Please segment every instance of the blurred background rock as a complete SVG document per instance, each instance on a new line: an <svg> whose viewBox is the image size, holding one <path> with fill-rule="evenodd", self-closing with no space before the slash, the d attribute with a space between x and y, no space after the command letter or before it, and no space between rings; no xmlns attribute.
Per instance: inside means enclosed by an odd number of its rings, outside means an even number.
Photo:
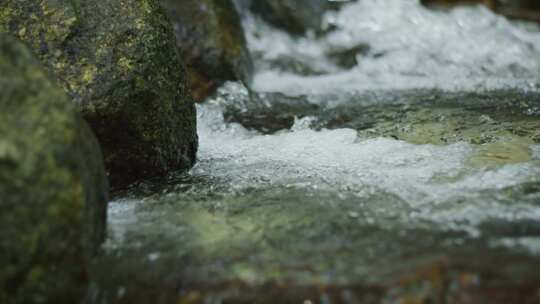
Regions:
<svg viewBox="0 0 540 304"><path fill-rule="evenodd" d="M420 0L424 5L432 7L450 7L458 5L473 5L480 4L484 5L498 13L503 15L512 19L519 19L540 22L540 1L534 0Z"/></svg>

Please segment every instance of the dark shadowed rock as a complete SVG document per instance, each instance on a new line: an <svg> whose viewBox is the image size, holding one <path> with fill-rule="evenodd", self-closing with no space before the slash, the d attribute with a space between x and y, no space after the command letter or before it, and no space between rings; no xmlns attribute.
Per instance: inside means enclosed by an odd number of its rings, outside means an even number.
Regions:
<svg viewBox="0 0 540 304"><path fill-rule="evenodd" d="M13 39L0 34L0 113L0 264L0 303L81 303L85 295L88 282L89 261L105 238L107 182L100 150L96 139L64 91L56 85L24 46Z"/></svg>
<svg viewBox="0 0 540 304"><path fill-rule="evenodd" d="M235 0L235 3L240 10L244 12L250 10L267 22L294 35L300 36L305 35L307 31L312 31L318 34L323 34L333 29L332 25L324 23L324 14L328 11L341 9L343 5L356 1L354 0Z"/></svg>
<svg viewBox="0 0 540 304"><path fill-rule="evenodd" d="M189 70L189 81L191 90L196 100L201 101L223 83L229 80L240 80L247 84L251 82L253 70L253 66L251 61L239 16L231 0L161 0L162 5L165 9L173 23L179 51L186 63Z"/></svg>
<svg viewBox="0 0 540 304"><path fill-rule="evenodd" d="M361 43L355 46L347 48L343 48L331 49L326 52L326 56L330 59L329 60L338 66L345 69L350 69L358 64L358 56L364 56L368 54L370 50L370 46L366 44Z"/></svg>
<svg viewBox="0 0 540 304"><path fill-rule="evenodd" d="M314 58L308 56L304 56L297 54L293 56L286 54L284 54L272 59L261 60L261 66L262 66L268 69L274 69L295 74L300 75L306 76L323 75L328 73L327 71L313 64Z"/></svg>
<svg viewBox="0 0 540 304"><path fill-rule="evenodd" d="M319 30L321 27L323 15L326 9L326 0L261 0L261 1L251 1L251 10L255 13L260 16L266 21L277 27L284 29L293 34L302 35L309 30Z"/></svg>
<svg viewBox="0 0 540 304"><path fill-rule="evenodd" d="M141 178L164 174L170 170L188 168L194 163L197 146L197 139L195 127L195 109L185 84L187 77L176 50L173 31L157 0L23 0L0 2L0 28L16 35L29 44L40 60L52 70L65 89L80 107L84 116L98 137L104 153L105 161L113 186L123 185Z"/></svg>

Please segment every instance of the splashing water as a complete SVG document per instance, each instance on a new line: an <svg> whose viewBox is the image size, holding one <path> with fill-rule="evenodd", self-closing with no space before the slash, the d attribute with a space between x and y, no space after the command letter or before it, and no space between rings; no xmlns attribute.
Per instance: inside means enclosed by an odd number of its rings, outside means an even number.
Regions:
<svg viewBox="0 0 540 304"><path fill-rule="evenodd" d="M338 28L322 37L293 38L248 15L244 20L248 41L258 67L252 92L239 83L226 83L214 97L197 106L200 147L197 165L188 173L141 196L138 191L110 205L109 252L144 254L143 260L164 266L164 274L169 274L168 264L187 259L190 266L179 273L198 283L240 281L254 284L277 282L353 284L377 279L375 274L397 272L414 258L447 253L484 256L486 264L501 251L510 256L524 253L527 263L538 258L540 234L540 94L537 89L540 69L540 32L512 23L482 7L460 8L447 12L429 11L413 0L366 0L346 5L341 11L327 14L327 22ZM327 57L331 50L352 48L360 44L369 45L369 51L357 55L357 65L349 70L339 67ZM314 76L296 74L270 64L285 55L323 73Z"/></svg>
<svg viewBox="0 0 540 304"><path fill-rule="evenodd" d="M328 23L338 26L337 30L322 38L304 38L295 40L278 31L257 24L258 20L248 19L245 26L250 29L248 39L251 49L261 53L266 60L289 54L310 58L307 62L318 67L327 67L328 74L314 77L302 77L281 71L271 70L260 71L255 79L254 88L261 91L284 91L290 93L316 93L372 89L438 88L448 90L472 90L511 87L525 89L536 89L540 62L540 34L516 25L480 6L472 8L457 8L449 12L431 11L421 6L417 0L389 0L371 1L367 0L350 4L340 11L327 16ZM328 51L353 47L360 44L370 45L368 54L358 55L358 65L352 70L338 72L324 56Z"/></svg>
<svg viewBox="0 0 540 304"><path fill-rule="evenodd" d="M456 228L455 222L461 220L471 223L471 228L461 222L460 228L470 231L484 220L510 217L540 219L540 208L518 204L508 205L507 198L500 199L486 194L485 203L477 196L483 192L493 192L536 180L540 177L539 157L531 151L538 151L540 146L532 143L522 147L530 161L493 167L485 166L471 167L470 162L478 152L479 146L461 141L450 145L414 144L392 138L362 138L355 129L314 130L309 127L317 118L309 116L300 119L296 118L292 127L272 135L262 135L255 131L250 131L236 123L225 123L223 116L223 107L247 96L248 92L242 85L230 83L221 89L220 96L199 107L200 161L192 171L193 175L211 175L220 188L233 192L241 192L246 189L300 188L318 191L334 191L338 194L349 193L359 200L368 199L374 193L383 193L419 212L413 216L415 220L432 220L442 227ZM479 202L464 209L456 199ZM494 157L503 157L494 150Z"/></svg>

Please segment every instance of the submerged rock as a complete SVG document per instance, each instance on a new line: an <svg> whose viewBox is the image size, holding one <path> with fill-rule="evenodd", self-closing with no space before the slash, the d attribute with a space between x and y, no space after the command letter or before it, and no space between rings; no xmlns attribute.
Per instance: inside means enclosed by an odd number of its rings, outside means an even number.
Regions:
<svg viewBox="0 0 540 304"><path fill-rule="evenodd" d="M229 80L240 80L247 84L251 82L253 71L253 65L248 51L240 18L231 0L161 0L162 5L166 10L174 25L178 48L188 67L190 88L196 100L201 101L223 83Z"/></svg>
<svg viewBox="0 0 540 304"><path fill-rule="evenodd" d="M495 8L498 4L499 1L495 0L442 0L444 1L438 0L421 0L420 2L424 5L429 5L427 6L434 5L446 6L467 5L477 5L479 4L484 5L490 8ZM508 1L511 2L520 2L518 1Z"/></svg>
<svg viewBox="0 0 540 304"><path fill-rule="evenodd" d="M0 5L0 29L16 35L29 44L40 60L48 66L62 83L64 88L79 106L99 139L105 156L105 161L113 186L123 185L141 178L164 174L170 170L190 167L195 160L197 141L195 126L195 109L186 86L186 74L175 47L173 31L157 0L113 0L109 1L89 0L25 0L21 1L3 1Z"/></svg>
<svg viewBox="0 0 540 304"><path fill-rule="evenodd" d="M361 42L360 44L347 48L339 48L331 49L326 52L326 56L330 59L329 60L338 66L345 69L350 69L358 64L358 56L366 56L370 50L370 46Z"/></svg>
<svg viewBox="0 0 540 304"><path fill-rule="evenodd" d="M61 88L56 85L24 46L13 39L0 34L0 104L0 223L0 303L80 303L85 295L88 282L89 260L96 253L105 236L107 183L101 155L97 141L89 128Z"/></svg>
<svg viewBox="0 0 540 304"><path fill-rule="evenodd" d="M266 69L273 69L278 70L284 72L291 73L304 76L315 76L322 75L330 73L328 69L321 65L314 64L315 58L309 56L305 56L298 54L291 55L287 54L283 54L275 58L269 59L262 59L258 62L260 66Z"/></svg>

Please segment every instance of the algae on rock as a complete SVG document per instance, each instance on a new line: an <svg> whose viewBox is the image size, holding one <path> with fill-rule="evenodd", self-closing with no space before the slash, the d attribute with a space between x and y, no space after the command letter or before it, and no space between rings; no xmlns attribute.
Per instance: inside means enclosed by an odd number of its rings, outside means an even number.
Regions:
<svg viewBox="0 0 540 304"><path fill-rule="evenodd" d="M165 9L174 25L178 49L188 67L190 87L195 99L201 101L215 90L220 85L229 80L239 80L249 85L252 79L253 66L247 46L239 16L232 1L228 0L161 0L161 4Z"/></svg>
<svg viewBox="0 0 540 304"><path fill-rule="evenodd" d="M0 271L0 303L71 303L82 302L86 292L90 260L97 252L105 237L107 205L107 181L101 153L96 139L66 94L56 84L24 45L11 37L0 33L0 107L0 214L0 262L3 266Z"/></svg>
<svg viewBox="0 0 540 304"><path fill-rule="evenodd" d="M84 116L98 137L105 156L105 161L113 186L123 185L141 178L164 174L170 170L188 168L194 163L197 145L195 108L186 88L186 73L175 47L173 30L157 0L113 0L109 1L89 0L24 0L20 1L3 1L0 5L0 29L15 35L30 45L41 61L49 67L61 82L64 88L80 107Z"/></svg>

